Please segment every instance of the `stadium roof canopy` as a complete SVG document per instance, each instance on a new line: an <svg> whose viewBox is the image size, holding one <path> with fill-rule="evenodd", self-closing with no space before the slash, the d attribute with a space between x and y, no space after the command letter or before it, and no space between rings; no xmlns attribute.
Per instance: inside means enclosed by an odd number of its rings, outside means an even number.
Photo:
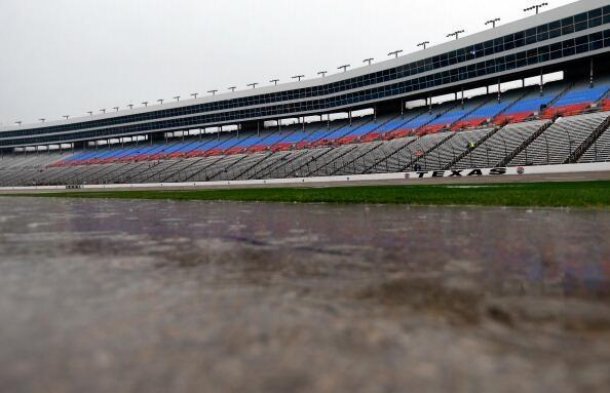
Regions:
<svg viewBox="0 0 610 393"><path fill-rule="evenodd" d="M68 143L126 136L151 134L233 124L253 125L261 121L322 114L373 107L399 111L404 101L452 92L461 89L475 87L561 70L587 74L592 60L607 59L610 54L610 5L607 0L582 0L577 2L517 21L394 59L322 78L241 91L150 107L24 126L7 127L0 130L0 149L59 143Z"/></svg>

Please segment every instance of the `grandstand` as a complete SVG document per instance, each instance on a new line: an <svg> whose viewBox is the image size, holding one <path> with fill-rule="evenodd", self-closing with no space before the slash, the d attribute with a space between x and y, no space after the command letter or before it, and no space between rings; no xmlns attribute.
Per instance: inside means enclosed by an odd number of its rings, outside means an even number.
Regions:
<svg viewBox="0 0 610 393"><path fill-rule="evenodd" d="M28 126L7 127L0 130L0 186L197 182L385 173L410 171L585 163L610 161L610 73L610 5L601 0L585 0L399 58L329 77L144 108ZM545 82L546 75L562 75L559 81ZM534 87L524 81L536 80ZM466 97L465 91L477 92Z"/></svg>

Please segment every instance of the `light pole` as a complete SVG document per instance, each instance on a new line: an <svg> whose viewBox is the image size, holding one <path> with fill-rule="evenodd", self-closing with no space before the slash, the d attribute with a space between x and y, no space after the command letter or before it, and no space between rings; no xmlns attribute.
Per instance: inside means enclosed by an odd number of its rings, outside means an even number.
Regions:
<svg viewBox="0 0 610 393"><path fill-rule="evenodd" d="M175 102L179 102L181 97L181 96L178 95L179 96L172 97L177 101Z"/></svg>
<svg viewBox="0 0 610 393"><path fill-rule="evenodd" d="M343 70L344 74L346 72L349 67L351 67L351 65L349 64L344 64L346 65L342 65L337 68L339 70Z"/></svg>
<svg viewBox="0 0 610 393"><path fill-rule="evenodd" d="M371 65L374 60L374 58L366 58L368 59L364 59L363 62L364 63L368 63L369 67Z"/></svg>
<svg viewBox="0 0 610 393"><path fill-rule="evenodd" d="M190 96L194 98L192 99L197 99L197 95L198 97L199 93L191 93Z"/></svg>
<svg viewBox="0 0 610 393"><path fill-rule="evenodd" d="M524 10L522 11L527 12L534 10L535 10L537 15L538 14L540 9L549 5L548 3L544 2L524 9Z"/></svg>
<svg viewBox="0 0 610 393"><path fill-rule="evenodd" d="M21 126L22 125L22 121L15 121L15 123L17 126Z"/></svg>
<svg viewBox="0 0 610 393"><path fill-rule="evenodd" d="M209 91L206 93L212 94L214 97L218 91L217 89L214 89Z"/></svg>
<svg viewBox="0 0 610 393"><path fill-rule="evenodd" d="M116 111L114 112L117 112L119 111L119 107L117 106L112 108Z"/></svg>
<svg viewBox="0 0 610 393"><path fill-rule="evenodd" d="M127 107L129 107L130 110L133 110L134 105L132 104L128 104Z"/></svg>
<svg viewBox="0 0 610 393"><path fill-rule="evenodd" d="M305 77L304 75L297 75L290 77L293 79L298 79L299 83L301 80L301 79Z"/></svg>
<svg viewBox="0 0 610 393"><path fill-rule="evenodd" d="M492 28L495 29L496 27L497 22L501 21L501 18L495 18L490 20L489 20L486 22L485 23L486 27L488 25L492 25Z"/></svg>
<svg viewBox="0 0 610 393"><path fill-rule="evenodd" d="M159 99L156 101L160 104L158 105L163 105L164 99Z"/></svg>
<svg viewBox="0 0 610 393"><path fill-rule="evenodd" d="M62 117L67 120L68 120L70 116L68 115L63 115Z"/></svg>
<svg viewBox="0 0 610 393"><path fill-rule="evenodd" d="M38 120L42 123L45 123L46 119L45 118L41 118Z"/></svg>
<svg viewBox="0 0 610 393"><path fill-rule="evenodd" d="M457 31L456 31L447 35L447 38L453 37L457 40L459 39L459 35L466 32L464 31L466 30L459 30Z"/></svg>
<svg viewBox="0 0 610 393"><path fill-rule="evenodd" d="M144 101L143 103L142 101L142 106L143 104L146 108L148 106L149 102L148 101Z"/></svg>
<svg viewBox="0 0 610 393"><path fill-rule="evenodd" d="M274 79L270 80L270 83L274 83L275 86L277 86L280 80L278 79Z"/></svg>
<svg viewBox="0 0 610 393"><path fill-rule="evenodd" d="M394 56L396 57L394 58L398 58L400 56L398 55L404 51L402 50L395 50L397 51L393 51L389 53L388 54L389 57Z"/></svg>
<svg viewBox="0 0 610 393"><path fill-rule="evenodd" d="M236 86L232 86L227 89L230 90L234 93L236 91L237 87Z"/></svg>
<svg viewBox="0 0 610 393"><path fill-rule="evenodd" d="M430 43L429 41L426 41L422 42L416 45L419 47L423 47L424 50L427 49L427 45L431 44Z"/></svg>
<svg viewBox="0 0 610 393"><path fill-rule="evenodd" d="M323 79L325 77L328 72L329 71L321 71L317 73L317 75L321 75Z"/></svg>
<svg viewBox="0 0 610 393"><path fill-rule="evenodd" d="M88 111L87 114L88 112L89 116L93 116L93 111Z"/></svg>
<svg viewBox="0 0 610 393"><path fill-rule="evenodd" d="M254 89L260 84L258 83L251 83L246 86L251 87Z"/></svg>
<svg viewBox="0 0 610 393"><path fill-rule="evenodd" d="M101 111L104 115L106 113L106 109L104 108L100 109L100 113Z"/></svg>

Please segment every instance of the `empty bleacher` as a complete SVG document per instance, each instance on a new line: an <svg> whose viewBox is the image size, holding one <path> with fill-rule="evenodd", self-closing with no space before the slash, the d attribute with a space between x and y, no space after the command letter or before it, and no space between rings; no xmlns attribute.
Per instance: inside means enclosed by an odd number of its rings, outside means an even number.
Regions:
<svg viewBox="0 0 610 393"><path fill-rule="evenodd" d="M538 86L512 90L499 95L488 95L426 107L411 108L402 114L364 117L286 126L276 130L220 132L138 145L100 147L76 152L46 152L3 155L0 160L0 186L120 183L181 182L258 179L394 172L414 170L464 169L481 167L561 164L572 159L582 162L608 161L610 157L610 132L602 132L600 127L610 114L610 82L600 79L592 87L587 80L572 84L564 82L547 84L542 91Z"/></svg>
<svg viewBox="0 0 610 393"><path fill-rule="evenodd" d="M535 140L529 145L524 148L509 164L510 166L533 165L542 165L561 164L565 162L570 156L592 133L596 129L601 125L608 116L608 113L602 112L587 114L568 117L558 119Z"/></svg>
<svg viewBox="0 0 610 393"><path fill-rule="evenodd" d="M517 149L530 137L549 121L537 120L521 123L509 124L503 127L483 143L476 147L468 154L456 163L453 167L458 169L477 168L492 168L496 166L506 157Z"/></svg>

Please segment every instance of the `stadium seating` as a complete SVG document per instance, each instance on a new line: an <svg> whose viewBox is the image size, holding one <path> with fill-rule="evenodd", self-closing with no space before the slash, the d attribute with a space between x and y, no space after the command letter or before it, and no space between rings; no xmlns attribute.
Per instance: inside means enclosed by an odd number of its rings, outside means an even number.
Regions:
<svg viewBox="0 0 610 393"><path fill-rule="evenodd" d="M583 155L578 162L581 163L606 162L610 161L610 131L607 129Z"/></svg>
<svg viewBox="0 0 610 393"><path fill-rule="evenodd" d="M585 140L599 126L608 118L608 113L599 112L597 113L578 115L570 117L560 118L545 131L510 162L510 166L563 164L570 156Z"/></svg>
<svg viewBox="0 0 610 393"><path fill-rule="evenodd" d="M503 125L509 123L516 123L528 120L538 113L542 111L565 89L564 85L553 85L551 86L547 86L541 95L539 91L533 89L531 92L511 106L494 119L494 123L498 125Z"/></svg>
<svg viewBox="0 0 610 393"><path fill-rule="evenodd" d="M477 168L491 168L496 166L506 157L512 153L537 131L548 123L548 121L537 120L528 122L511 124L505 126L500 129L487 140L475 148L453 166L458 169Z"/></svg>
<svg viewBox="0 0 610 393"><path fill-rule="evenodd" d="M594 87L583 84L577 86L573 88L554 103L552 107L545 110L541 117L547 119L553 118L559 116L569 116L581 114L604 97L610 88L607 84L603 83Z"/></svg>
<svg viewBox="0 0 610 393"><path fill-rule="evenodd" d="M482 96L460 102L454 101L428 107L411 108L401 115L359 118L286 126L279 130L265 129L258 133L248 130L217 133L135 145L101 147L73 152L52 152L4 155L0 159L0 186L106 183L129 183L199 181L294 177L403 171L418 168L426 170L492 167L510 160L509 165L542 165L563 163L582 145L584 154L575 157L580 163L610 160L610 132L605 132L589 146L583 144L610 115L609 83L599 80L592 89L586 82L569 85L565 81L546 85L542 96L538 88L515 89L502 94L500 103L495 95Z"/></svg>

